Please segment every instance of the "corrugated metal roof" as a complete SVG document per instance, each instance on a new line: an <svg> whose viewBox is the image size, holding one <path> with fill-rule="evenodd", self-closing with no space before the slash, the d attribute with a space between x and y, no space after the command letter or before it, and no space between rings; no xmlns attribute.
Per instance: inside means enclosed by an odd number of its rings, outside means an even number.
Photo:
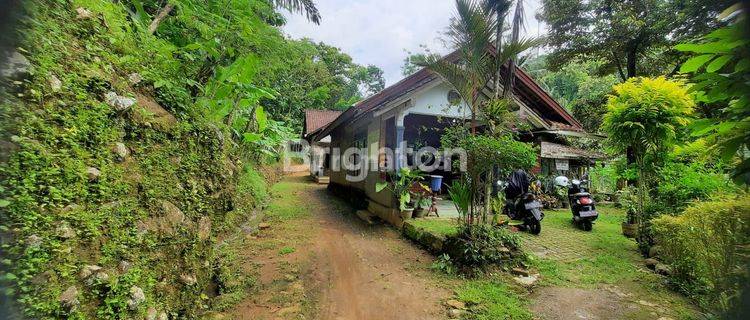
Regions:
<svg viewBox="0 0 750 320"><path fill-rule="evenodd" d="M569 146L543 141L541 144L541 151L540 153L542 158L561 159L599 159L606 158L606 155L600 152L585 150Z"/></svg>

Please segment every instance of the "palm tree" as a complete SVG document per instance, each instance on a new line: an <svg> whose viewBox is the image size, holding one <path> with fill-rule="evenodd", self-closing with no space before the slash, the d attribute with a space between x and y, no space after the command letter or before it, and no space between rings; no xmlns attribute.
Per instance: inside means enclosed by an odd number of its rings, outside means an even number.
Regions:
<svg viewBox="0 0 750 320"><path fill-rule="evenodd" d="M456 0L457 15L453 19L447 33L459 56L456 62L432 56L427 58L419 64L428 68L439 75L454 87L466 102L471 110L471 118L472 134L476 134L476 115L480 110L484 111L485 106L491 105L483 95L483 91L488 84L496 84L495 89L500 90L496 83L500 83L499 71L502 65L522 52L541 43L541 39L521 39L517 36L504 45L497 47L498 23L503 23L494 16L498 13L484 2L479 2L472 0ZM510 87L505 90L511 92Z"/></svg>
<svg viewBox="0 0 750 320"><path fill-rule="evenodd" d="M511 43L514 43L518 41L520 30L524 24L524 17L523 0L518 0L516 6L511 29ZM513 54L511 58L508 61L508 69L503 91L503 97L506 98L508 97L514 85L514 79L515 75L516 67L515 61L518 59L517 54Z"/></svg>
<svg viewBox="0 0 750 320"><path fill-rule="evenodd" d="M320 14L315 4L312 0L274 0L276 6L286 9L291 12L295 13L304 14L309 21L319 25L321 20Z"/></svg>
<svg viewBox="0 0 750 320"><path fill-rule="evenodd" d="M502 48L502 37L505 18L512 4L512 0L483 0L483 10L494 13L496 23L495 30L495 48ZM497 68L495 74L494 98L499 98L500 88L501 68ZM496 65L501 66L500 56L496 55Z"/></svg>

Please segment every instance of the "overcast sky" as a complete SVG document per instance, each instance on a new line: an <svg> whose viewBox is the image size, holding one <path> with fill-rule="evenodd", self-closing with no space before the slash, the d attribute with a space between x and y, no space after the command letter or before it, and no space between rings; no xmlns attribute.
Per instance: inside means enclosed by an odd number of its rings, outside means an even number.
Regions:
<svg viewBox="0 0 750 320"><path fill-rule="evenodd" d="M419 45L425 45L435 52L446 53L448 50L440 39L455 11L455 0L315 0L323 20L319 26L308 22L302 15L285 14L289 22L283 29L291 38L308 38L341 48L345 52L351 55L356 63L364 65L374 64L384 70L387 85L393 84L402 78L400 69L407 54L405 50L416 52L423 52ZM540 6L540 0L525 0L526 20L526 35L537 36L544 33L544 28L534 17Z"/></svg>

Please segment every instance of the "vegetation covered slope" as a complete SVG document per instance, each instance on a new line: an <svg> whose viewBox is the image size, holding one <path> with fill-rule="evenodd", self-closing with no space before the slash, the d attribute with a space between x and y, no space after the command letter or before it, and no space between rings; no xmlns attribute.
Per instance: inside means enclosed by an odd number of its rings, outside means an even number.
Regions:
<svg viewBox="0 0 750 320"><path fill-rule="evenodd" d="M181 1L154 35L147 32L142 20L155 12L148 1L26 1L25 15L18 28L17 55L24 55L29 64L9 73L14 78L4 79L0 115L1 148L0 167L0 230L2 234L2 292L17 300L20 311L30 318L195 318L209 311L226 307L239 297L249 283L235 274L233 255L224 244L226 236L251 219L266 197L265 182L256 169L259 159L248 160L256 147L238 139L234 123L206 114L212 111L197 107L196 101L210 99L213 92L205 92L217 71L245 55L254 55L260 62L281 60L266 49L292 46L268 20L279 16L267 1ZM258 83L273 83L267 79L258 79Z"/></svg>

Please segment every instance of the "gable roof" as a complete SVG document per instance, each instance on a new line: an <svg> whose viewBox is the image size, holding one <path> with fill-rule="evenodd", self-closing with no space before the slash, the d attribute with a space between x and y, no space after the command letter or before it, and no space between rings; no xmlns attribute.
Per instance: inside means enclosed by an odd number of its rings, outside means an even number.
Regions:
<svg viewBox="0 0 750 320"><path fill-rule="evenodd" d="M306 109L305 113L304 136L308 136L312 133L324 127L333 121L343 113L342 111L330 110Z"/></svg>
<svg viewBox="0 0 750 320"><path fill-rule="evenodd" d="M329 134L331 130L343 123L350 123L368 113L379 109L394 101L411 93L440 78L440 76L427 68L422 69L377 93L359 102L347 110L331 123L322 129L314 139L321 138ZM569 113L548 93L543 89L521 68L516 68L516 84L513 89L513 94L541 117L549 127L564 127L569 130L583 132L584 130L581 124ZM451 61L457 61L460 57L459 51L455 51L442 58ZM502 67L508 69L507 64Z"/></svg>

